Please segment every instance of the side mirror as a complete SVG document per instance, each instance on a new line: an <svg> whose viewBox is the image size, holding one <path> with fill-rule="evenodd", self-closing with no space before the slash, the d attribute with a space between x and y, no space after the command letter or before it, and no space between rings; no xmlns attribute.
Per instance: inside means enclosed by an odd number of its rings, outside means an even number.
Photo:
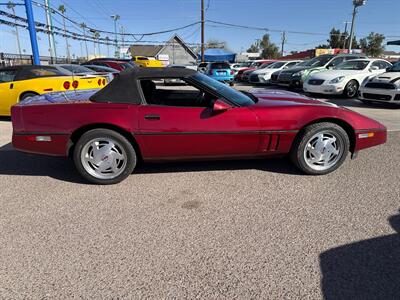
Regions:
<svg viewBox="0 0 400 300"><path fill-rule="evenodd" d="M390 71L392 67L388 67L387 69L386 67L386 72L389 72Z"/></svg>
<svg viewBox="0 0 400 300"><path fill-rule="evenodd" d="M375 66L371 66L370 69L371 73L372 71L376 71L379 70L379 67Z"/></svg>
<svg viewBox="0 0 400 300"><path fill-rule="evenodd" d="M218 99L214 102L213 107L213 111L217 113L223 112L228 110L232 108L230 105L219 99Z"/></svg>

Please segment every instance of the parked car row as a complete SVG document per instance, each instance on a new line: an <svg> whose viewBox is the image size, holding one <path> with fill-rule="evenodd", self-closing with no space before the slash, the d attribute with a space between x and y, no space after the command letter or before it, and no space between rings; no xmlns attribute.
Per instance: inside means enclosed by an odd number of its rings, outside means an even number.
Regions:
<svg viewBox="0 0 400 300"><path fill-rule="evenodd" d="M253 71L249 69L244 71L242 76L237 76L238 80L244 81L253 84L269 84L283 86L292 89L298 88L309 94L342 95L347 98L353 98L357 96L362 102L367 103L375 101L393 102L400 104L400 62L394 65L383 59L376 59L368 58L362 54L341 54L337 55L322 55L306 61L278 61L266 66L262 65Z"/></svg>

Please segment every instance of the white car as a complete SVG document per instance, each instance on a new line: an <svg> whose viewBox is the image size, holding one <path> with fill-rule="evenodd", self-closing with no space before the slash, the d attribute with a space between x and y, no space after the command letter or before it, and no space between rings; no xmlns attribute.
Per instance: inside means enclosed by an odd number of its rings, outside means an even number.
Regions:
<svg viewBox="0 0 400 300"><path fill-rule="evenodd" d="M231 68L231 70L235 71L234 72L234 75L236 75L239 70L240 72L240 70L248 68L252 63L252 61L248 62L234 63L230 64Z"/></svg>
<svg viewBox="0 0 400 300"><path fill-rule="evenodd" d="M251 83L260 83L264 84L269 83L272 74L275 72L293 67L298 64L301 60L294 60L292 61L278 61L271 64L264 68L261 68L254 71L250 74L249 81Z"/></svg>
<svg viewBox="0 0 400 300"><path fill-rule="evenodd" d="M308 93L327 94L337 95L340 94L348 98L352 98L356 96L361 85L365 79L384 73L386 69L392 66L389 62L381 59L354 59L342 63L330 70L320 72L310 75L307 81L303 85L303 90Z"/></svg>
<svg viewBox="0 0 400 300"><path fill-rule="evenodd" d="M376 102L382 102L400 104L400 62L397 62L389 69L384 73L378 76L371 78L366 79L360 88L359 92L358 99L364 103Z"/></svg>

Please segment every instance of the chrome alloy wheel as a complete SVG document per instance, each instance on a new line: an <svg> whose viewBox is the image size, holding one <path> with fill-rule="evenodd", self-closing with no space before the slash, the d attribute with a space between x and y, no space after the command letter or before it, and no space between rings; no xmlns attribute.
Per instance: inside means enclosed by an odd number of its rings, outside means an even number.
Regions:
<svg viewBox="0 0 400 300"><path fill-rule="evenodd" d="M110 138L95 138L86 143L82 149L80 158L83 167L89 174L99 179L112 179L120 175L125 170L127 162L127 155L123 147L116 141Z"/></svg>
<svg viewBox="0 0 400 300"><path fill-rule="evenodd" d="M346 90L346 96L350 98L352 98L356 96L358 89L358 84L356 82L352 81L347 85Z"/></svg>
<svg viewBox="0 0 400 300"><path fill-rule="evenodd" d="M330 131L321 131L310 138L307 143L304 149L304 158L307 165L314 170L321 171L327 170L335 165L339 161L343 154L343 142L342 138L338 135Z"/></svg>

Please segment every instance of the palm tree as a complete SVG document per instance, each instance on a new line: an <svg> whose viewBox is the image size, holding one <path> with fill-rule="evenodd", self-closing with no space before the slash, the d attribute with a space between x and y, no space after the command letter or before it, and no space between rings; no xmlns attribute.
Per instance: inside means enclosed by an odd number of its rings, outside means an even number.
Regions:
<svg viewBox="0 0 400 300"><path fill-rule="evenodd" d="M58 9L61 13L63 18L63 24L65 37L66 43L66 47L67 61L70 62L70 54L68 41L67 34L66 26L65 21L65 15L66 9L64 5L60 5L58 8Z"/></svg>
<svg viewBox="0 0 400 300"><path fill-rule="evenodd" d="M19 26L15 25L15 30L17 42L18 51L20 58L21 60L22 58L21 49L19 37L18 27ZM15 15L15 7L16 5L11 1L9 1L7 5L7 8L12 10L14 17Z"/></svg>
<svg viewBox="0 0 400 300"><path fill-rule="evenodd" d="M80 24L80 26L83 30L84 39L86 51L86 58L89 59L88 49L87 45L86 30L87 26L84 22Z"/></svg>

